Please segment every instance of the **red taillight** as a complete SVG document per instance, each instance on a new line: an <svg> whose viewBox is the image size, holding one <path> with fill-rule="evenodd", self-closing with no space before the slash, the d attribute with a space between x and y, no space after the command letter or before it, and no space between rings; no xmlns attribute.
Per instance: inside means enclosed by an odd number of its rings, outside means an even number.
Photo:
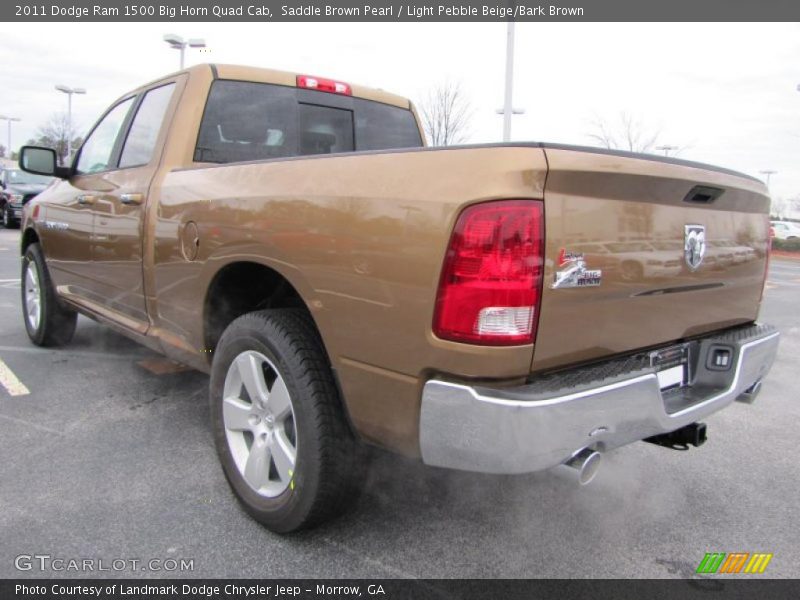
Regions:
<svg viewBox="0 0 800 600"><path fill-rule="evenodd" d="M296 79L296 83L298 87L320 91L345 95L352 95L351 86L345 83L329 79L303 75L298 75Z"/></svg>
<svg viewBox="0 0 800 600"><path fill-rule="evenodd" d="M467 208L460 215L455 226L445 258L437 296L433 327L434 332L439 338L482 345L515 345L532 343L534 339L541 292L543 257L543 211L541 202L532 200L512 200L482 203Z"/></svg>

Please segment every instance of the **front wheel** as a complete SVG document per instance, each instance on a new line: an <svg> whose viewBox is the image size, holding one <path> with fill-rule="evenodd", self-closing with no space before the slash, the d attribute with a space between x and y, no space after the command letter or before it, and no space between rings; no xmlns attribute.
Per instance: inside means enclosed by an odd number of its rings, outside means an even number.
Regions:
<svg viewBox="0 0 800 600"><path fill-rule="evenodd" d="M78 314L66 308L61 304L53 287L41 249L38 244L32 244L26 249L22 262L21 284L23 316L27 333L33 343L40 346L56 346L68 343L74 335Z"/></svg>
<svg viewBox="0 0 800 600"><path fill-rule="evenodd" d="M275 532L286 533L318 524L342 511L355 498L361 479L361 451L347 425L327 357L313 323L306 312L294 309L277 309L249 313L237 319L226 329L215 350L210 386L211 415L216 447L226 476L239 501L254 518Z"/></svg>

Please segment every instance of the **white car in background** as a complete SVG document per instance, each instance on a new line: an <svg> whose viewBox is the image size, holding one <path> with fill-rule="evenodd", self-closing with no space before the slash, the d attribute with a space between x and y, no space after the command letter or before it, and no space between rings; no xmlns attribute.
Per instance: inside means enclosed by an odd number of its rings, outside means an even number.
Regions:
<svg viewBox="0 0 800 600"><path fill-rule="evenodd" d="M771 224L774 231L774 237L781 240L796 239L800 238L800 223L785 221L772 221Z"/></svg>

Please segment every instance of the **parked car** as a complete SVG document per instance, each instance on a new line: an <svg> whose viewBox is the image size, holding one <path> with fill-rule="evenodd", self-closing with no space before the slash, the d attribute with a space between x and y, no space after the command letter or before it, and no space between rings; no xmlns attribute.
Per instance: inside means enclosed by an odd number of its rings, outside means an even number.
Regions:
<svg viewBox="0 0 800 600"><path fill-rule="evenodd" d="M19 169L2 169L0 173L0 211L2 211L2 222L5 228L18 227L21 219L24 205L45 189L54 181L53 177L32 174Z"/></svg>
<svg viewBox="0 0 800 600"><path fill-rule="evenodd" d="M800 239L800 223L788 221L772 221L771 223L774 233L774 238L781 240Z"/></svg>
<svg viewBox="0 0 800 600"><path fill-rule="evenodd" d="M662 243L657 245L646 241L627 241L623 242L606 242L604 245L614 257L620 261L620 275L623 280L637 282L646 279L675 277L681 273L683 263L682 258L682 245L681 240L674 245L669 247Z"/></svg>
<svg viewBox="0 0 800 600"><path fill-rule="evenodd" d="M72 168L57 167L54 150L23 146L20 163L28 171L60 179L25 207L21 242L23 319L32 343L45 346L70 342L79 312L107 324L155 350L210 374L211 428L224 473L245 510L274 531L287 532L321 522L345 508L361 485L364 443L377 445L439 467L494 473L519 473L561 467L585 484L595 475L602 453L639 440L682 449L705 442L705 418L735 401L752 402L775 357L779 333L757 321L767 263L769 198L763 182L728 170L671 158L533 142L424 149L422 130L409 100L378 90L317 77L226 65L199 65L140 87L117 100L88 134ZM716 240L754 239L748 244L766 254L746 263L708 268L706 232ZM632 259L642 266L614 279L603 268ZM575 247L602 239L603 263ZM677 240L661 251L630 239Z"/></svg>

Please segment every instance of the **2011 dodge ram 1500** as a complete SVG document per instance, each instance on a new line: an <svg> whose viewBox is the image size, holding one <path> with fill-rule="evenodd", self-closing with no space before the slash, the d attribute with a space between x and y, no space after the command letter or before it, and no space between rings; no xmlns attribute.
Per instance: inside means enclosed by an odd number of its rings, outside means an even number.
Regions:
<svg viewBox="0 0 800 600"><path fill-rule="evenodd" d="M538 143L426 148L412 105L401 97L328 79L245 67L200 65L143 86L116 101L89 133L70 168L57 167L52 149L23 147L21 163L25 170L62 179L26 206L21 244L24 322L33 343L53 346L70 341L79 311L177 360L209 373L214 437L225 475L248 512L280 533L317 523L340 510L358 487L363 441L379 445L437 466L496 473L518 473L567 465L585 482L592 477L602 452L642 439L669 446L703 443L706 428L699 420L737 400L752 401L777 352L778 332L757 322L768 259L768 197L763 183L735 172L674 159Z"/></svg>

